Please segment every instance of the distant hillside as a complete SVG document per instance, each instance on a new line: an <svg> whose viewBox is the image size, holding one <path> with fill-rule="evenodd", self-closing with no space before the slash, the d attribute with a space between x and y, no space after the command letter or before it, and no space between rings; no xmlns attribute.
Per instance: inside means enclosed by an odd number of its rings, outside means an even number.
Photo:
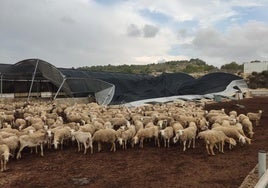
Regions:
<svg viewBox="0 0 268 188"><path fill-rule="evenodd" d="M190 60L174 61L170 61L162 63L156 63L144 65L118 65L116 66L114 65L100 66L82 67L78 68L83 70L100 71L121 72L127 73L142 74L162 73L163 72L183 72L188 73L205 72L209 72L213 71L218 70L218 68L211 65L207 65L206 62L203 61L199 59L192 59Z"/></svg>
<svg viewBox="0 0 268 188"><path fill-rule="evenodd" d="M143 74L160 74L164 72L182 72L195 75L202 75L207 73L221 71L235 73L244 71L243 70L243 65L239 65L234 62L225 65L221 67L221 69L218 68L212 65L208 65L205 61L198 59L183 60L177 61L169 61L162 63L155 63L144 65L125 65L127 64L121 65L110 65L103 66L79 67L78 69L84 70L99 71L120 72L124 73Z"/></svg>

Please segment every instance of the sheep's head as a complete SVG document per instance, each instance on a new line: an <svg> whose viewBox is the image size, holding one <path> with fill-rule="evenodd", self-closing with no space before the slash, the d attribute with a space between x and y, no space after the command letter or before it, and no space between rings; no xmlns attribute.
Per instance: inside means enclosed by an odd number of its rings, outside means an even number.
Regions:
<svg viewBox="0 0 268 188"><path fill-rule="evenodd" d="M48 138L51 138L52 136L52 131L51 130L47 130L47 134Z"/></svg>
<svg viewBox="0 0 268 188"><path fill-rule="evenodd" d="M137 136L134 136L132 140L134 144L137 144L139 140Z"/></svg>
<svg viewBox="0 0 268 188"><path fill-rule="evenodd" d="M173 138L173 143L177 143L179 139L179 137L177 133Z"/></svg>
<svg viewBox="0 0 268 188"><path fill-rule="evenodd" d="M9 156L11 155L9 151L5 152L2 154L2 155L5 161L8 162L9 160Z"/></svg>
<svg viewBox="0 0 268 188"><path fill-rule="evenodd" d="M230 138L229 141L230 144L234 146L236 146L236 141L232 138Z"/></svg>
<svg viewBox="0 0 268 188"><path fill-rule="evenodd" d="M160 132L161 136L164 136L164 132L166 131L163 130L158 131Z"/></svg>
<svg viewBox="0 0 268 188"><path fill-rule="evenodd" d="M58 141L54 139L53 143L56 150L57 148L58 150L58 146L59 142Z"/></svg>
<svg viewBox="0 0 268 188"><path fill-rule="evenodd" d="M239 138L239 142L241 142L243 144L247 143L246 142L246 140L244 136L240 135Z"/></svg>
<svg viewBox="0 0 268 188"><path fill-rule="evenodd" d="M120 145L122 146L123 144L123 139L121 138L119 138L117 139Z"/></svg>
<svg viewBox="0 0 268 188"><path fill-rule="evenodd" d="M184 131L182 130L178 130L176 136L178 135L179 136L183 135Z"/></svg>

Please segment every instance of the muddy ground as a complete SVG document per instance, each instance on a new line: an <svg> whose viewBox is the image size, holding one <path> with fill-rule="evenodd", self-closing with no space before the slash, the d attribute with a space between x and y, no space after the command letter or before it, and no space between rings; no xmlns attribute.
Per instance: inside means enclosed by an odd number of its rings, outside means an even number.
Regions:
<svg viewBox="0 0 268 188"><path fill-rule="evenodd" d="M198 141L195 149L189 149L183 152L181 146L173 145L168 149L163 147L157 148L151 143L145 143L143 150L137 147L124 150L118 148L115 154L109 151L109 146L105 146L101 153L96 152L97 147L94 148L94 154L89 154L77 153L75 144L71 147L65 147L63 150L45 149L43 157L34 153L31 154L26 148L22 153L22 160L11 159L8 164L9 170L0 174L0 187L6 188L7 187L62 187L66 188L71 187L155 187L217 187L231 187L235 188L239 187L249 172L255 167L259 150L268 150L268 97L264 98L258 97L238 101L224 102L214 104L206 105L206 109L218 109L225 108L227 113L231 110L236 110L240 113L255 112L262 108L263 114L260 125L254 128L255 133L251 145L237 146L231 150L225 147L225 154L216 152L216 156L207 156L203 141Z"/></svg>

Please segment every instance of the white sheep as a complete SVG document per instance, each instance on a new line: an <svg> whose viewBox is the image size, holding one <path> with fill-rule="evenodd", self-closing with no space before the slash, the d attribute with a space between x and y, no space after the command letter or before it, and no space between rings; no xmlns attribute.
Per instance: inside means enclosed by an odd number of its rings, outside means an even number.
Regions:
<svg viewBox="0 0 268 188"><path fill-rule="evenodd" d="M18 117L15 121L13 126L18 129L21 130L26 127L27 124L25 119L19 118Z"/></svg>
<svg viewBox="0 0 268 188"><path fill-rule="evenodd" d="M227 136L221 131L213 130L207 130L198 133L197 138L204 139L205 144L208 155L215 155L214 150L214 148L218 142L219 144L219 151L223 153L224 153L224 144L225 142L229 143L229 148L231 148L231 146L235 146L236 145L236 141L234 139Z"/></svg>
<svg viewBox="0 0 268 188"><path fill-rule="evenodd" d="M166 129L160 130L161 137L164 139L164 147L168 147L169 149L170 144L169 146L170 140L174 135L173 127L169 126L165 128Z"/></svg>
<svg viewBox="0 0 268 188"><path fill-rule="evenodd" d="M71 137L71 128L67 126L66 126L59 128L54 131L54 133L53 144L55 149L58 149L58 145L60 142L61 146L61 149L63 149L63 144L64 140L69 140Z"/></svg>
<svg viewBox="0 0 268 188"><path fill-rule="evenodd" d="M235 126L231 127L215 126L217 127L213 126L212 130L216 130L224 132L226 136L230 137L234 139L236 139L243 144L247 143L250 144L251 144L251 139L247 138L245 135L241 134L241 133Z"/></svg>
<svg viewBox="0 0 268 188"><path fill-rule="evenodd" d="M179 139L181 139L179 140L183 142L183 151L187 150L186 149L186 143L188 140L188 147L189 149L192 141L193 143L193 148L195 148L195 139L197 131L197 127L195 123L194 122L190 122L189 125L189 127L185 128L182 130L178 130L175 136L173 141L174 141L175 144Z"/></svg>
<svg viewBox="0 0 268 188"><path fill-rule="evenodd" d="M113 129L109 129L109 128L107 129L103 129L97 130L94 134L92 138L93 142L97 142L98 144L98 151L99 153L102 149L101 145L103 141L104 142L107 143L111 143L112 145L111 149L109 150L115 152L116 150L116 146L115 142L117 138L117 132Z"/></svg>
<svg viewBox="0 0 268 188"><path fill-rule="evenodd" d="M15 150L18 148L19 144L19 139L17 135L14 135L4 138L0 135L0 144L5 144L9 147L10 151L10 153L15 154Z"/></svg>
<svg viewBox="0 0 268 188"><path fill-rule="evenodd" d="M140 148L143 148L143 145L144 139L149 138L153 138L154 136L155 140L155 146L157 143L158 147L160 147L159 136L158 138L159 134L159 127L157 126L152 126L147 128L141 129L139 130L133 138L132 141L132 146L133 146L139 142L140 142Z"/></svg>
<svg viewBox="0 0 268 188"><path fill-rule="evenodd" d="M7 166L7 162L9 161L10 151L9 147L5 144L0 144L0 153L1 167L1 171L3 172L7 170L8 169Z"/></svg>
<svg viewBox="0 0 268 188"><path fill-rule="evenodd" d="M84 146L84 154L88 153L87 152L87 150L90 146L91 150L91 155L93 152L93 147L92 140L92 136L90 132L74 131L76 130L71 129L71 134L73 142L75 140L76 140L78 145L78 152L80 152L80 144L83 144Z"/></svg>
<svg viewBox="0 0 268 188"><path fill-rule="evenodd" d="M255 113L251 112L247 113L247 117L250 119L248 120L255 121L255 125L257 125L258 127L262 114L262 110L259 110L258 113Z"/></svg>
<svg viewBox="0 0 268 188"><path fill-rule="evenodd" d="M20 147L18 152L17 155L17 159L21 158L21 152L24 148L28 146L29 147L35 147L40 146L41 152L41 156L45 156L43 154L43 144L47 142L47 135L46 131L42 130L38 130L40 131L37 131L27 135L23 135L19 136Z"/></svg>
<svg viewBox="0 0 268 188"><path fill-rule="evenodd" d="M129 125L131 126L127 126L126 130L124 130L118 135L118 139L117 139L119 143L123 148L123 149L127 149L127 142L131 140L135 135L136 133L136 129L134 125Z"/></svg>
<svg viewBox="0 0 268 188"><path fill-rule="evenodd" d="M252 122L247 118L245 118L241 123L243 127L243 128L248 134L250 138L252 138L254 133L253 130Z"/></svg>

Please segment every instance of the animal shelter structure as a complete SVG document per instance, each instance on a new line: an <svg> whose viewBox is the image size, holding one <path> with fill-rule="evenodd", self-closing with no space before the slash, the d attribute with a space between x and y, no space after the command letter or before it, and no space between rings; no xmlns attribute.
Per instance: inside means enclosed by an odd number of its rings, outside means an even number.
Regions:
<svg viewBox="0 0 268 188"><path fill-rule="evenodd" d="M238 92L245 92L247 85L243 78L235 75L221 72L207 74L202 77L197 79L185 73L164 73L158 76L147 75L143 74L132 74L109 72L101 72L87 71L78 69L66 68L58 68L48 62L38 59L26 59L14 64L0 64L1 79L0 88L1 98L10 94L14 97L27 97L28 99L33 96L38 97L50 97L54 99L58 97L84 97L93 96L97 103L105 105L112 104L120 104L129 103L135 101L145 100L155 98L162 98L176 96L187 96L210 97L217 95L229 97L233 96Z"/></svg>

